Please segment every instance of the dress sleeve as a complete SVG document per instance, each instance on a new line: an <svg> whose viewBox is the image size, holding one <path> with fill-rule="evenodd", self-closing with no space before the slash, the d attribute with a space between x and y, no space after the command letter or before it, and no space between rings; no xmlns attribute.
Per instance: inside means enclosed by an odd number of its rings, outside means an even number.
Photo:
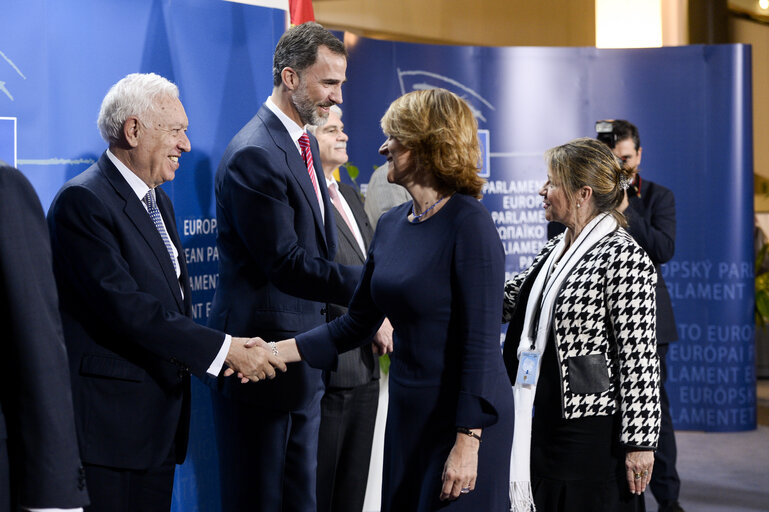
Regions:
<svg viewBox="0 0 769 512"><path fill-rule="evenodd" d="M455 284L453 294L458 316L459 340L461 344L460 387L457 406L456 425L471 428L482 428L496 423L498 416L495 400L499 379L507 379L501 355L500 340L500 323L502 304L499 298L503 294L504 274L504 252L498 235L486 210L477 210L461 220L457 230L454 252L452 279Z"/></svg>
<svg viewBox="0 0 769 512"><path fill-rule="evenodd" d="M564 234L559 234L549 240L534 259L532 263L527 269L505 282L504 287L503 305L502 322L505 323L510 321L516 308L521 287L530 273L539 263L544 257L548 256L553 247L561 240Z"/></svg>
<svg viewBox="0 0 769 512"><path fill-rule="evenodd" d="M646 253L628 237L625 243L614 245L609 252L606 279L606 302L617 345L619 364L619 383L621 422L620 442L631 448L656 448L660 426L659 381L659 365L656 350L655 294L656 276L654 267Z"/></svg>
<svg viewBox="0 0 769 512"><path fill-rule="evenodd" d="M384 319L384 314L374 303L371 297L371 279L375 266L374 250L377 239L377 230L370 246L366 263L346 314L327 324L322 325L306 333L296 336L297 347L303 359L312 367L327 370L336 370L338 358L338 354L368 343L377 331Z"/></svg>

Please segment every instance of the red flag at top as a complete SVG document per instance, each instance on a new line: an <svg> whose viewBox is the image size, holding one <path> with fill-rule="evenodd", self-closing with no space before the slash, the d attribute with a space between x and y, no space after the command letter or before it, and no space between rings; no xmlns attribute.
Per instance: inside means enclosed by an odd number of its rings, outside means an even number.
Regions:
<svg viewBox="0 0 769 512"><path fill-rule="evenodd" d="M290 23L292 26L299 25L306 22L315 20L314 13L311 0L289 0Z"/></svg>

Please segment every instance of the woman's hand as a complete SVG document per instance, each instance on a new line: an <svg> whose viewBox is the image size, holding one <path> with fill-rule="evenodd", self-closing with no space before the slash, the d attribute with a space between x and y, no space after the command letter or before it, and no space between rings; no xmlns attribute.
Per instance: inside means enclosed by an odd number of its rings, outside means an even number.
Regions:
<svg viewBox="0 0 769 512"><path fill-rule="evenodd" d="M462 433L458 433L453 447L445 463L442 477L443 483L440 497L441 501L457 499L460 495L474 491L477 473L479 440ZM471 429L477 435L481 436L481 429Z"/></svg>
<svg viewBox="0 0 769 512"><path fill-rule="evenodd" d="M249 339L236 337L232 337L228 353L225 359L226 368L223 374L226 378L236 373L243 384L250 381L257 382L262 380L275 378L277 371L286 372L286 363L278 357L267 348L255 347L262 340L258 338Z"/></svg>
<svg viewBox="0 0 769 512"><path fill-rule="evenodd" d="M645 451L630 451L626 453L626 471L630 492L639 495L643 493L650 481L654 462L654 452L650 450Z"/></svg>
<svg viewBox="0 0 769 512"><path fill-rule="evenodd" d="M243 346L248 349L255 347L260 347L271 354L272 360L278 361L276 368L284 372L286 371L286 363L297 362L302 360L294 338L284 340L277 342L268 342L259 337L255 337L248 340ZM248 377L241 372L237 372L237 376L243 384L249 381ZM223 375L228 376L234 373L230 368ZM274 377L273 374L269 379Z"/></svg>

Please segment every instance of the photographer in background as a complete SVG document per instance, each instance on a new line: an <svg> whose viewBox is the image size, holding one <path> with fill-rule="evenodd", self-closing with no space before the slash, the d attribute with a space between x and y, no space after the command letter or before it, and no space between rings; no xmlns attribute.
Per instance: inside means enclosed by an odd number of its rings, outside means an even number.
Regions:
<svg viewBox="0 0 769 512"><path fill-rule="evenodd" d="M664 387L667 375L666 356L669 343L678 339L675 321L670 297L659 266L673 258L675 247L675 236L676 220L674 195L669 189L641 177L639 173L642 151L638 128L627 120L608 120L596 122L597 139L607 144L627 169L632 171L633 178L626 194L626 199L619 208L626 216L628 223L628 231L648 255L654 264L658 277L656 289L657 331L657 351L660 361L660 375L661 429L650 486L652 493L659 505L659 512L684 512L679 502L680 481L676 468L677 453L668 397Z"/></svg>

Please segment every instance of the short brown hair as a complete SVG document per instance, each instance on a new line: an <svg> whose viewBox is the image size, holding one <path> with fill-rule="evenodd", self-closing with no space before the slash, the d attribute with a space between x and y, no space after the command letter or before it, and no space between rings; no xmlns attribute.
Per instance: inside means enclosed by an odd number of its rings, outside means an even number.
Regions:
<svg viewBox="0 0 769 512"><path fill-rule="evenodd" d="M431 172L441 193L457 192L479 198L485 180L478 175L481 154L477 131L477 123L468 105L454 93L443 89L430 89L410 92L395 100L381 119L381 126L384 133L396 139L412 152L417 172Z"/></svg>
<svg viewBox="0 0 769 512"><path fill-rule="evenodd" d="M609 212L621 227L627 227L625 215L617 210L624 198L625 191L619 183L624 175L625 180L631 180L631 173L623 167L607 145L595 139L589 138L579 138L545 152L545 159L550 169L553 178L557 185L562 187L569 202L573 204L574 196L581 187L588 186L593 190L592 195L597 213Z"/></svg>
<svg viewBox="0 0 769 512"><path fill-rule="evenodd" d="M274 86L279 86L282 82L281 74L283 69L290 67L300 74L316 62L319 46L325 46L334 54L347 58L347 52L343 43L330 32L318 23L312 22L307 22L288 29L281 37L275 49L273 60L273 76Z"/></svg>

